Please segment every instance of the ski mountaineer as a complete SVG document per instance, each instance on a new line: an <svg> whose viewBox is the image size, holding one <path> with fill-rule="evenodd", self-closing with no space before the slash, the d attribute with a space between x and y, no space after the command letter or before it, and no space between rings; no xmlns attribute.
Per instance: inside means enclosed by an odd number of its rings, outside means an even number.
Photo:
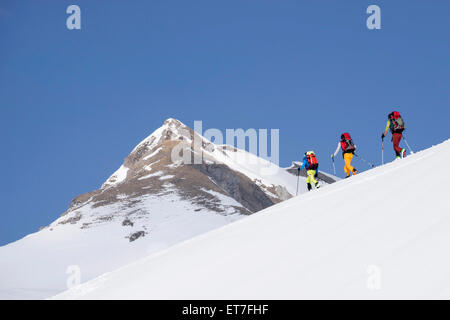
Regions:
<svg viewBox="0 0 450 320"><path fill-rule="evenodd" d="M356 148L349 133L343 133L339 142L338 143L336 150L331 156L331 157L334 162L334 159L337 155L339 151L340 148L342 151L343 158L345 163L344 170L346 174L346 178L350 177L351 172L354 176L357 172L357 171L351 164Z"/></svg>
<svg viewBox="0 0 450 320"><path fill-rule="evenodd" d="M405 129L405 123L400 115L399 111L393 111L388 115L388 119L387 124L385 130L381 137L383 141L387 133L390 129L392 136L393 147L396 154L396 159L403 158L405 157L405 149L399 147L400 142L402 138L402 134Z"/></svg>
<svg viewBox="0 0 450 320"><path fill-rule="evenodd" d="M316 188L320 188L319 182L316 179L318 175L318 170L319 164L317 160L317 158L314 152L315 151L310 151L306 152L301 165L298 169L298 174L304 167L307 173L307 177L306 181L308 190L309 192L312 188L312 184L310 183L313 183Z"/></svg>

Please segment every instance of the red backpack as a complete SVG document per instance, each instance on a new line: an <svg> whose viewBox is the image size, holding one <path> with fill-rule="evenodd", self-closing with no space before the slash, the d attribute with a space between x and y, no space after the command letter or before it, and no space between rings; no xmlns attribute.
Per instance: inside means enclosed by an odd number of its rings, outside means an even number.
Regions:
<svg viewBox="0 0 450 320"><path fill-rule="evenodd" d="M341 136L341 146L343 153L352 153L356 150L356 146L355 146L349 133L343 133Z"/></svg>
<svg viewBox="0 0 450 320"><path fill-rule="evenodd" d="M314 170L317 169L318 165L318 163L316 155L311 151L306 153L306 157L308 162L308 169Z"/></svg>
<svg viewBox="0 0 450 320"><path fill-rule="evenodd" d="M392 133L396 132L400 132L404 131L405 127L405 123L400 114L398 111L394 111L389 115L389 119L391 123L390 128L390 129Z"/></svg>

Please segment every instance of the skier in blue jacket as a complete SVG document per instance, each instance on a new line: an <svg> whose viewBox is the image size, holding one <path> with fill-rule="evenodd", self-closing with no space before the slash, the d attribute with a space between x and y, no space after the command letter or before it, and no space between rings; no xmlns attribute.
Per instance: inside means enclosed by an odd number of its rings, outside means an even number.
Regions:
<svg viewBox="0 0 450 320"><path fill-rule="evenodd" d="M310 151L306 152L301 165L298 169L299 173L304 167L307 173L307 179L306 181L308 190L309 192L312 188L311 182L314 183L314 184L316 188L320 188L319 182L316 179L318 175L318 170L319 164L315 155L313 151Z"/></svg>

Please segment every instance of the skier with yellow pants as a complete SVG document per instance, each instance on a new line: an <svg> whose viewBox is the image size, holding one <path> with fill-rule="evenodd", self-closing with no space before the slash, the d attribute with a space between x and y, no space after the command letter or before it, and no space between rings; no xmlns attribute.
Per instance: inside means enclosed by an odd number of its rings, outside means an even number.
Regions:
<svg viewBox="0 0 450 320"><path fill-rule="evenodd" d="M344 170L346 174L346 178L350 177L351 172L354 176L357 172L357 171L351 164L356 148L349 133L344 133L341 135L341 139L338 143L335 153L331 155L331 157L334 161L334 157L336 157L340 148L342 151L343 157L345 163Z"/></svg>
<svg viewBox="0 0 450 320"><path fill-rule="evenodd" d="M304 167L307 173L307 177L306 181L308 190L309 192L312 188L312 182L316 188L320 188L319 182L316 179L318 175L318 167L319 165L316 157L314 151L310 151L306 152L301 165L298 169L299 173Z"/></svg>

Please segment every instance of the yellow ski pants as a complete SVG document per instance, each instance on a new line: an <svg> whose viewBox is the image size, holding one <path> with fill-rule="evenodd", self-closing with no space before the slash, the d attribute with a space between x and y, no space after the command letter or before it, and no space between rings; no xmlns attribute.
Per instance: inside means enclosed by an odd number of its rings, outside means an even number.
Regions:
<svg viewBox="0 0 450 320"><path fill-rule="evenodd" d="M354 168L351 164L351 162L353 158L353 154L351 153L345 153L344 155L344 159L345 165L344 170L347 176L350 176L350 173L353 172Z"/></svg>
<svg viewBox="0 0 450 320"><path fill-rule="evenodd" d="M306 183L309 184L307 183L311 184L311 181L315 186L318 183L314 176L315 176L316 170L308 170L307 172L307 176Z"/></svg>

